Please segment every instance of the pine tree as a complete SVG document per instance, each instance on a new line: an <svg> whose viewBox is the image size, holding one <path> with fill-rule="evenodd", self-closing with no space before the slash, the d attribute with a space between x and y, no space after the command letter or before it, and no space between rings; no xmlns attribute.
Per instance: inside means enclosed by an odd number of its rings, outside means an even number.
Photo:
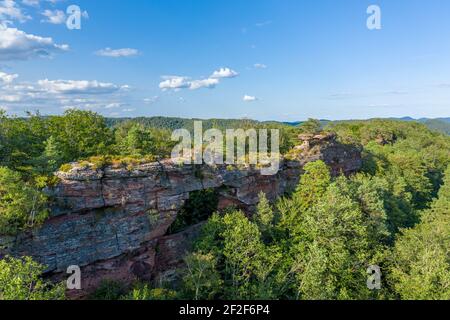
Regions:
<svg viewBox="0 0 450 320"><path fill-rule="evenodd" d="M274 219L274 215L273 210L265 194L262 191L259 195L259 202L257 206L257 211L255 215L255 221L258 226L260 231L262 234L264 239L268 239L271 235L273 226Z"/></svg>

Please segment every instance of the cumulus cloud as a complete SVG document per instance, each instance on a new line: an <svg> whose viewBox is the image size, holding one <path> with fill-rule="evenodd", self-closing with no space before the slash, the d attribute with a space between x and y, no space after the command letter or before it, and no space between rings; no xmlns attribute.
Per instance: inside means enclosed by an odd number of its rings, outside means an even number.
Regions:
<svg viewBox="0 0 450 320"><path fill-rule="evenodd" d="M218 70L214 71L210 78L218 79L223 78L233 78L238 76L238 73L235 71L229 68L221 68Z"/></svg>
<svg viewBox="0 0 450 320"><path fill-rule="evenodd" d="M38 110L48 113L52 113L57 112L62 109L105 110L120 110L124 108L131 108L127 101L128 98L124 86L96 81L56 80L50 80L46 79L35 82L12 83L0 85L0 105L4 105L15 112Z"/></svg>
<svg viewBox="0 0 450 320"><path fill-rule="evenodd" d="M40 14L46 17L46 19L41 20L41 22L53 24L63 24L65 23L67 19L66 15L63 11L59 10L46 10Z"/></svg>
<svg viewBox="0 0 450 320"><path fill-rule="evenodd" d="M39 80L38 85L49 92L55 93L70 94L104 94L111 93L119 91L121 87L111 83L104 83L96 81L88 81L84 80L80 81L72 80L50 80L47 79L43 80Z"/></svg>
<svg viewBox="0 0 450 320"><path fill-rule="evenodd" d="M9 74L0 71L0 83L2 83L9 84L15 80L18 76L17 74Z"/></svg>
<svg viewBox="0 0 450 320"><path fill-rule="evenodd" d="M243 101L246 102L253 102L258 100L255 96L245 95L244 94Z"/></svg>
<svg viewBox="0 0 450 320"><path fill-rule="evenodd" d="M181 89L185 89L189 88L191 90L196 90L202 88L213 88L219 83L219 79L211 78L204 79L198 80L192 80L188 77L176 76L165 76L161 78L165 79L159 85L160 89L164 91L169 90L173 90L177 91Z"/></svg>
<svg viewBox="0 0 450 320"><path fill-rule="evenodd" d="M218 83L219 85L219 80L214 78L207 78L209 79L197 80L190 82L190 87L188 87L192 90L195 90L201 88L214 88Z"/></svg>
<svg viewBox="0 0 450 320"><path fill-rule="evenodd" d="M177 90L190 87L190 82L188 77L176 76L164 76L161 78L165 81L163 81L159 84L159 88L163 90L168 90L170 89Z"/></svg>
<svg viewBox="0 0 450 320"><path fill-rule="evenodd" d="M3 0L1 1L0 2L0 21L3 20L16 20L22 23L32 19L30 16L25 14L20 7L18 7L15 1L11 0Z"/></svg>
<svg viewBox="0 0 450 320"><path fill-rule="evenodd" d="M221 79L229 78L233 78L239 75L237 72L229 68L221 68L221 69L214 71L210 77L203 79L193 80L189 77L181 76L162 76L163 81L159 83L159 88L164 91L169 90L173 90L177 91L181 89L185 89L196 90L202 88L214 88L220 83Z"/></svg>
<svg viewBox="0 0 450 320"><path fill-rule="evenodd" d="M108 48L104 48L106 49L102 49L95 52L96 55L100 56L117 58L122 57L127 57L139 55L139 51L137 49L129 48L114 49Z"/></svg>
<svg viewBox="0 0 450 320"><path fill-rule="evenodd" d="M55 43L51 37L42 37L26 33L16 28L11 28L0 25L0 60L24 60L36 57L47 57L52 56L53 53L63 52L69 50L69 46L65 44L60 45Z"/></svg>

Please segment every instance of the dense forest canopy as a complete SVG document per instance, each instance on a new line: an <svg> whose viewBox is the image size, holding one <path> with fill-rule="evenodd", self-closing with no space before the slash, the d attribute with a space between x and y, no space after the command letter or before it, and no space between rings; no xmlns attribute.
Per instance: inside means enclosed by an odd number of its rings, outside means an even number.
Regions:
<svg viewBox="0 0 450 320"><path fill-rule="evenodd" d="M321 160L307 164L296 191L270 204L262 193L256 214L250 216L234 208L214 213L213 196L191 198L192 213L200 205L212 212L199 212L197 217L189 217L191 221L207 220L193 252L185 258L185 268L179 272L177 285L169 287L147 283L136 284L134 288L125 288L116 283L105 283L93 297L100 299L239 299L450 299L450 137L436 130L445 120L425 124L415 121L381 120L325 122L312 120L296 125L271 122L263 123L250 120L208 120L203 123L204 128L277 128L281 130L281 147L283 154L294 146L299 133L324 131L334 132L342 143L360 146L363 156L362 171L350 177L331 177L328 167ZM109 161L138 161L168 157L174 145L171 136L172 129L185 128L192 130L193 120L168 118L106 119L94 112L71 110L62 115L43 117L38 114L30 114L25 118L9 117L0 111L0 235L14 235L31 228L38 228L48 216L46 188L57 182L52 172L64 169L68 162L88 160L102 166ZM16 258L0 259L0 299L54 299L65 298L61 286L48 283L41 279L42 267L26 257ZM379 265L383 273L382 290L368 290L366 268L371 265ZM186 226L185 221L175 227L181 229Z"/></svg>

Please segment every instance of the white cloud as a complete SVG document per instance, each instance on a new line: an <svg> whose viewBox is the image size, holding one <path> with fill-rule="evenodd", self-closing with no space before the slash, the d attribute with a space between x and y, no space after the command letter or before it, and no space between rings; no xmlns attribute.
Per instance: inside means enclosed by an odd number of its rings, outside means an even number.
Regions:
<svg viewBox="0 0 450 320"><path fill-rule="evenodd" d="M253 102L258 100L259 99L254 96L246 95L244 95L243 100L245 102Z"/></svg>
<svg viewBox="0 0 450 320"><path fill-rule="evenodd" d="M16 20L22 23L32 19L30 16L25 14L20 7L17 6L15 1L11 0L3 0L1 1L0 2L0 21L3 20L7 20L9 19Z"/></svg>
<svg viewBox="0 0 450 320"><path fill-rule="evenodd" d="M202 88L213 88L219 83L219 79L210 78L198 80L192 80L188 77L176 76L165 76L161 78L165 79L159 84L159 88L164 91L169 90L173 90L177 91L183 89L189 88L191 90L196 90Z"/></svg>
<svg viewBox="0 0 450 320"><path fill-rule="evenodd" d="M40 14L44 16L47 18L41 20L42 23L59 24L65 24L67 20L68 17L67 17L65 12L60 10L51 10L47 9ZM82 18L89 19L89 15L87 11L83 11L81 14Z"/></svg>
<svg viewBox="0 0 450 320"><path fill-rule="evenodd" d="M201 88L214 88L218 83L219 85L219 80L214 78L210 78L206 79L200 80L195 80L191 82L190 81L190 85L189 89L194 90Z"/></svg>
<svg viewBox="0 0 450 320"><path fill-rule="evenodd" d="M159 96L153 96L155 97L147 98L143 99L144 103L146 104L150 104L154 103L159 100Z"/></svg>
<svg viewBox="0 0 450 320"><path fill-rule="evenodd" d="M127 108L129 109L123 109L122 112L132 112L136 110L137 109L131 108Z"/></svg>
<svg viewBox="0 0 450 320"><path fill-rule="evenodd" d="M177 90L190 87L190 82L188 77L176 76L164 76L161 78L165 81L163 81L159 84L159 88L163 90L167 90L172 89Z"/></svg>
<svg viewBox="0 0 450 320"><path fill-rule="evenodd" d="M40 13L48 19L45 19L41 20L41 22L53 24L63 24L65 23L67 19L66 15L63 11L59 10L46 10L42 13Z"/></svg>
<svg viewBox="0 0 450 320"><path fill-rule="evenodd" d="M231 69L227 68L221 68L221 69L214 71L210 77L203 79L193 80L189 77L181 76L162 76L163 81L159 84L159 88L164 91L169 90L173 90L177 91L181 89L185 89L196 90L202 88L214 88L220 83L221 79L226 78L233 78L239 75L237 72Z"/></svg>
<svg viewBox="0 0 450 320"><path fill-rule="evenodd" d="M22 3L29 6L38 7L40 3L40 1L38 0L22 0Z"/></svg>
<svg viewBox="0 0 450 320"><path fill-rule="evenodd" d="M5 105L17 113L33 110L39 110L45 113L54 113L62 109L74 108L84 110L93 110L99 112L109 110L119 110L130 107L126 93L122 86L109 83L104 83L97 81L53 80L42 80L35 83L24 82L16 84L13 82L9 84L0 85L0 105Z"/></svg>
<svg viewBox="0 0 450 320"><path fill-rule="evenodd" d="M219 70L215 71L214 72L210 77L211 78L219 79L222 78L233 78L238 76L239 74L235 71L229 68L220 68Z"/></svg>
<svg viewBox="0 0 450 320"><path fill-rule="evenodd" d="M35 7L39 7L41 2L48 2L54 5L55 4L59 2L62 2L66 0L22 0L22 3L25 5Z"/></svg>
<svg viewBox="0 0 450 320"><path fill-rule="evenodd" d="M123 107L125 104L118 102L112 102L114 103L110 103L105 106L105 109L111 109Z"/></svg>
<svg viewBox="0 0 450 320"><path fill-rule="evenodd" d="M0 82L2 82L8 84L9 84L15 80L18 76L17 74L9 74L0 71Z"/></svg>
<svg viewBox="0 0 450 320"><path fill-rule="evenodd" d="M43 80L38 81L39 86L51 93L74 94L102 94L111 93L119 91L121 87L111 83L104 83L96 81L97 80L91 81L82 80L84 81L66 80L50 80L47 79Z"/></svg>
<svg viewBox="0 0 450 320"><path fill-rule="evenodd" d="M259 63L255 63L257 64L254 64L254 68L259 69L266 69L267 67L267 65Z"/></svg>
<svg viewBox="0 0 450 320"><path fill-rule="evenodd" d="M70 47L65 44L61 45L55 44L52 38L48 37L42 37L26 33L16 28L11 28L0 25L0 60L24 60L35 57L49 57L54 53L67 51Z"/></svg>
<svg viewBox="0 0 450 320"><path fill-rule="evenodd" d="M114 49L108 48L104 48L106 49L102 49L95 52L96 55L100 56L117 58L120 57L127 57L139 55L139 51L136 49L128 48Z"/></svg>
<svg viewBox="0 0 450 320"><path fill-rule="evenodd" d="M19 102L23 99L22 98L20 95L0 95L0 101L3 102L10 102L8 103L15 102Z"/></svg>

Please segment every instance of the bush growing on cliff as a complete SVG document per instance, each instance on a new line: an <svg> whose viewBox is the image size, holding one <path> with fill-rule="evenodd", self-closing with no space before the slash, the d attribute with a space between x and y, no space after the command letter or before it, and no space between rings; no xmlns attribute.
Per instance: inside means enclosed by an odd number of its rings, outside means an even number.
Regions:
<svg viewBox="0 0 450 320"><path fill-rule="evenodd" d="M7 235L14 235L23 230L42 224L49 214L46 208L46 196L36 188L31 185L23 181L20 174L4 167L0 167L0 234Z"/></svg>
<svg viewBox="0 0 450 320"><path fill-rule="evenodd" d="M41 277L45 268L41 265L35 262L29 257L17 258L7 257L0 261L0 300L61 300L65 299L65 288L63 283L57 284L55 285L45 281Z"/></svg>

